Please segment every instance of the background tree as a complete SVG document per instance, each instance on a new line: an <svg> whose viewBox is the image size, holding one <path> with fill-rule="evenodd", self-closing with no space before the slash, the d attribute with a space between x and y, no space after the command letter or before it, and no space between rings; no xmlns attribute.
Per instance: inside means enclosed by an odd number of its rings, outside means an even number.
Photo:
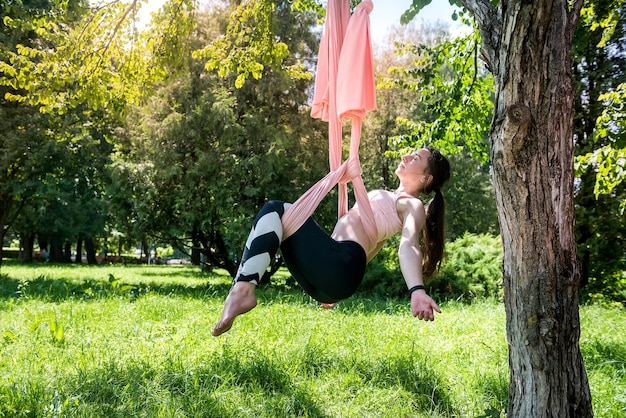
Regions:
<svg viewBox="0 0 626 418"><path fill-rule="evenodd" d="M50 2L25 1L21 2L1 2L0 17L3 23L0 27L0 242L2 242L6 233L16 220L21 210L29 203L45 173L40 167L49 165L51 151L56 147L55 139L51 133L50 116L41 113L36 100L28 100L26 94L30 84L22 74L30 71L35 63L43 61L43 51L54 48L58 39L55 35L55 28L62 27L76 19L82 8L82 1L71 1L60 4ZM2 259L2 251L0 247L0 264Z"/></svg>
<svg viewBox="0 0 626 418"><path fill-rule="evenodd" d="M584 290L588 293L622 301L626 300L625 285L626 258L624 250L626 246L626 223L623 206L626 201L626 185L621 182L626 174L626 119L623 110L626 94L626 58L624 49L626 9L623 2L592 1L587 2L576 30L573 51L575 64L574 73L576 84L574 129L579 179L576 192L578 248L581 259L581 273L583 283L588 283Z"/></svg>
<svg viewBox="0 0 626 418"><path fill-rule="evenodd" d="M364 122L364 129L360 153L364 162L363 167L363 176L369 189L384 188L388 189L397 187L397 179L394 173L398 161L397 148L392 145L407 131L398 124L398 120L417 119L425 113L421 100L416 100L414 91L402 87L410 77L403 73L404 69L412 68L415 60L419 59L408 46L419 44L434 46L445 40L448 35L445 27L439 26L424 28L413 24L401 27L396 27L386 38L383 44L375 46L374 66L377 77L377 109L369 113Z"/></svg>
<svg viewBox="0 0 626 418"><path fill-rule="evenodd" d="M102 180L106 175L104 171L111 148L112 131L131 104L148 91L150 83L163 77L163 68L147 62L150 56L140 52L147 45L154 56L159 56L164 39L185 25L177 18L186 14L171 13L172 19L162 24L160 34L140 44L133 18L138 9L138 1L129 3L117 2L89 5L83 2L20 2L3 5L3 16L2 59L0 66L0 84L2 88L3 112L10 112L16 133L7 136L4 164L8 173L2 186L2 228L3 234L29 197L37 196L37 211L42 219L51 214L54 206L51 202L43 203L48 196L66 202L58 209L74 207L69 202L79 204L92 217L91 222L80 227L74 218L75 231L65 233L77 240L79 258L81 244L85 242L90 262L95 262L94 234L103 234ZM30 109L39 122L26 129L29 119L16 113L13 109ZM190 1L174 1L172 8L181 10L189 7ZM31 231L34 221L26 219L20 226ZM39 169L29 171L28 178L21 174L28 164ZM51 155L57 155L56 166L47 163ZM42 174L40 167L46 167L43 176L35 178L34 173ZM53 223L45 222L41 228L52 228ZM63 219L58 212L54 219ZM40 228L41 236L48 234Z"/></svg>
<svg viewBox="0 0 626 418"><path fill-rule="evenodd" d="M243 241L251 226L254 213L269 199L293 200L326 172L325 142L321 124L311 119L307 108L302 106L311 87L311 79L295 78L279 65L269 65L263 69L263 78L249 82L239 88L233 88L233 78L223 79L204 71L204 59L195 58L190 53L175 64L183 68L164 81L157 94L148 100L132 117L131 125L138 128L129 132L131 143L124 161L141 162L154 187L151 203L142 208L151 214L138 214L137 218L150 220L145 231L161 241L176 242L179 247L190 246L200 251L208 264L225 268L234 276ZM276 4L271 20L274 32L294 53L283 64L289 66L291 60L312 63L319 39L311 30L316 18L310 13L292 13L287 2ZM195 15L196 25L186 36L190 52L214 37L219 28L210 23L220 19L215 9L211 16Z"/></svg>
<svg viewBox="0 0 626 418"><path fill-rule="evenodd" d="M410 23L405 26L396 28L387 38L387 44L378 47L375 62L378 77L378 109L367 117L361 152L364 163L364 176L370 188L395 188L397 184L394 174L400 152L405 148L429 145L442 146L451 152L449 156L453 166L453 175L445 191L447 206L447 236L451 241L467 233L498 233L497 213L489 169L488 150L488 133L493 107L493 79L477 60L478 38L472 33L454 39L445 25L419 26Z"/></svg>
<svg viewBox="0 0 626 418"><path fill-rule="evenodd" d="M77 108L59 117L52 117L51 130L54 134L46 150L46 159L39 161L38 169L41 173L40 180L34 184L32 198L20 214L15 226L24 238L34 234L38 239L39 246L49 251L51 261L62 262L71 262L72 247L76 246L76 261L81 262L82 244L85 243L89 263L95 263L94 240L104 235L107 209L104 193L104 189L107 183L106 168L110 161L111 145L107 140L106 125L97 123L104 120L103 116ZM24 254L31 254L33 240L28 238L24 247Z"/></svg>
<svg viewBox="0 0 626 418"><path fill-rule="evenodd" d="M86 5L80 2L50 3L45 2L40 4L19 3L8 5L4 23L16 33L24 32L35 38L13 36L15 44L5 43L4 55L6 59L0 69L4 76L0 80L5 90L6 108L33 109L38 121L25 129L26 124L34 121L17 116L13 122L23 137L29 136L37 140L36 146L25 140L26 149L23 154L7 153L8 157L19 156L13 163L14 190L19 190L20 211L14 211L15 227L24 239L24 254L31 255L35 235L39 240L39 245L48 249L53 261L70 261L72 247L76 242L78 262L85 242L89 261L95 263L95 239L104 233L106 206L103 199L103 187L106 182L105 168L109 161L111 133L124 109L123 101L130 96L118 97L109 83L122 73L115 70L121 59L113 63L103 57L121 56L112 48L106 53L112 42L107 43L97 54L86 54L82 52L97 49L96 43L103 40L90 32L83 37L82 49L78 52L71 42L79 38L80 28L83 23L102 16L89 14ZM27 168L22 176L16 176L20 164ZM90 75L98 81L87 82ZM5 230L9 223L3 222ZM107 111L101 110L106 104Z"/></svg>

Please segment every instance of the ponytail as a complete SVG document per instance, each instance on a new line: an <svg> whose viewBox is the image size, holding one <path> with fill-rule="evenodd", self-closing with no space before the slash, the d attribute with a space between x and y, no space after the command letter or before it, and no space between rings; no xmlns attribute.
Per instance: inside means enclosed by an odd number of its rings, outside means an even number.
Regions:
<svg viewBox="0 0 626 418"><path fill-rule="evenodd" d="M432 275L439 267L443 258L445 243L445 233L444 229L445 213L445 203L441 189L435 189L434 197L430 201L427 206L425 225L423 232L424 246L423 274L428 277Z"/></svg>
<svg viewBox="0 0 626 418"><path fill-rule="evenodd" d="M424 191L427 193L434 192L434 196L427 205L425 225L423 232L423 248L424 253L423 268L423 274L427 277L431 276L440 266L443 258L445 246L445 233L444 229L445 219L445 202L441 189L445 183L449 180L450 174L450 168L449 163L445 157L437 150L432 148L428 148L431 154L428 163L428 170L433 178L430 184Z"/></svg>

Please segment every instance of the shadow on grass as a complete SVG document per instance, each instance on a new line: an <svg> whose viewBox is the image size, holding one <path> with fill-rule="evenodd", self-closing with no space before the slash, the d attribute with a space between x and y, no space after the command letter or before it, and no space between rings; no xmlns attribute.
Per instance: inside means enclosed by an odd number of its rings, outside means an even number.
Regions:
<svg viewBox="0 0 626 418"><path fill-rule="evenodd" d="M581 343L581 351L583 355L586 367L590 370L599 370L611 375L619 375L626 378L626 346L620 342L614 341L608 341L598 338L596 338L591 341Z"/></svg>
<svg viewBox="0 0 626 418"><path fill-rule="evenodd" d="M209 270L203 272L200 267L189 264L185 265L169 265L163 264L159 265L151 264L128 264L118 263L89 265L91 264L61 263L50 263L38 262L26 263L13 260L3 260L2 268L0 271L13 268L26 271L32 271L44 276L46 272L58 269L68 271L69 273L90 271L102 274L113 272L117 274L123 274L126 272L134 276L139 276L149 278L186 278L193 279L213 277L219 274ZM223 274L227 274L224 269Z"/></svg>
<svg viewBox="0 0 626 418"><path fill-rule="evenodd" d="M223 302L232 285L230 277L225 275L205 273L189 268L171 268L156 266L131 266L126 276L124 267L119 267L109 270L104 266L75 266L76 271L81 273L72 277L75 267L36 264L32 266L19 265L19 269L28 269L30 279L20 279L4 274L0 274L0 299L35 299L56 302L72 299L89 300L110 297L124 297L132 301L149 294L205 299L216 298ZM275 276L269 284L265 283L260 285L257 291L258 298L262 301L272 301L280 299L281 303L296 304L315 303L288 275ZM361 293L341 302L339 308L364 314L396 311L397 307L393 300L376 297L367 297ZM50 269L57 267L69 270L61 273L69 277L59 278L50 273ZM174 279L197 279L188 284ZM86 272L94 271L90 278L84 278ZM198 280L207 279L203 284L198 284ZM149 280L152 276L162 280ZM145 281L137 282L138 278L145 278ZM124 276L132 278L128 281Z"/></svg>
<svg viewBox="0 0 626 418"><path fill-rule="evenodd" d="M196 298L210 298L221 294L226 295L230 288L230 284L218 284L190 285L167 283L125 283L122 279L118 280L113 276L108 280L89 279L76 281L70 279L48 278L44 276L40 276L32 280L19 280L0 274L0 298L4 299L19 298L29 298L40 299L53 302L58 302L69 299L81 299L86 300L110 297L125 297L131 300L135 300L150 293L173 296L180 296Z"/></svg>
<svg viewBox="0 0 626 418"><path fill-rule="evenodd" d="M29 399L27 395L12 394L20 401L37 408L38 402L48 406L52 402L64 406L63 413L115 417L138 416L164 416L175 411L196 417L212 417L263 416L267 417L286 416L330 417L329 409L342 409L342 402L352 402L354 394L366 386L376 389L392 389L398 386L409 393L412 413L436 412L458 417L447 394L449 392L436 377L436 373L425 364L416 364L405 358L382 363L364 360L355 367L328 370L325 375L309 375L305 370L272 358L256 354L252 357L241 356L241 352L211 357L206 363L189 366L177 361L153 365L143 362L120 364L113 360L98 368L86 370L81 368L75 376L66 376L64 380L50 383L53 387L41 387L31 393L41 395L41 399ZM345 393L330 393L320 399L315 380L338 378L336 373L358 376L357 383L336 385L328 389ZM324 399L331 399L332 405L323 405ZM368 409L371 405L363 404L362 409ZM73 404L72 399L80 400Z"/></svg>
<svg viewBox="0 0 626 418"><path fill-rule="evenodd" d="M407 355L375 359L347 356L339 356L331 351L322 343L310 343L303 350L300 356L300 363L301 373L322 379L331 378L338 374L353 375L359 377L342 389L352 393L357 393L365 386L381 389L389 389L398 387L411 394L413 412L443 414L447 416L459 416L449 395L452 391L439 377L435 369L424 359Z"/></svg>
<svg viewBox="0 0 626 418"><path fill-rule="evenodd" d="M68 299L90 299L115 296L123 296L133 300L149 293L165 295L175 295L187 297L204 298L227 293L230 288L230 277L214 273L203 273L198 268L190 266L142 266L138 265L94 266L85 265L36 263L24 264L12 262L4 264L0 276L0 299L23 298L33 298L56 302ZM188 280L189 284L184 283Z"/></svg>
<svg viewBox="0 0 626 418"><path fill-rule="evenodd" d="M95 416L118 417L141 416L176 416L217 417L264 416L268 417L289 416L328 417L305 387L296 384L284 369L276 366L266 359L251 361L225 360L217 356L206 364L185 366L180 362L167 362L155 366L142 361L132 364L122 364L112 360L101 367L87 370L79 369L77 375L64 377L62 381L46 382L31 382L29 390L22 392L14 390L9 394L13 404L0 407L0 412L20 410L18 405L29 405L31 409L42 411L53 404L61 406L56 412L70 416Z"/></svg>

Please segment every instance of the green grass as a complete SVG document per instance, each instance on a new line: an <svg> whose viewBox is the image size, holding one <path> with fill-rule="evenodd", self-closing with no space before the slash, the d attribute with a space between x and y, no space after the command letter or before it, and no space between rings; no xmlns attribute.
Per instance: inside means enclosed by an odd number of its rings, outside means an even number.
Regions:
<svg viewBox="0 0 626 418"><path fill-rule="evenodd" d="M284 275L277 280L282 284L258 290L259 306L236 321L232 330L219 339L209 335L221 312L222 303L231 283L224 274L201 274L196 268L159 266L103 267L6 264L0 275L0 417L391 417L476 417L505 412L508 393L508 362L503 305L493 301L477 301L471 304L447 303L435 322L422 322L410 317L407 301L350 299L329 312L297 290L289 287ZM581 346L587 365L596 417L621 417L626 411L626 316L624 308L592 305L581 307L583 331Z"/></svg>

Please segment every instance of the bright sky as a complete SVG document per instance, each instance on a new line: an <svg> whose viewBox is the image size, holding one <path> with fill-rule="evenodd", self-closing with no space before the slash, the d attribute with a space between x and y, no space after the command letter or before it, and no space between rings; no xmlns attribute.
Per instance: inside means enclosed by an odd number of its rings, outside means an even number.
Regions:
<svg viewBox="0 0 626 418"><path fill-rule="evenodd" d="M374 4L374 8L370 16L370 25L373 41L374 43L381 42L391 27L400 25L400 17L405 10L411 5L413 0L372 0ZM448 23L453 27L456 23L451 18L454 8L450 5L448 0L432 0L432 3L424 8L415 18L417 22L427 21L433 23L437 21ZM164 0L149 0L142 5L140 13L149 17L149 13L157 10L164 2Z"/></svg>
<svg viewBox="0 0 626 418"><path fill-rule="evenodd" d="M404 11L408 9L413 0L372 0L374 4L374 8L370 16L370 26L373 42L381 42L392 26L400 26L400 17ZM450 18L455 9L449 4L448 0L433 0L431 4L422 9L415 19L418 22L432 22L441 21L452 26L457 24Z"/></svg>

